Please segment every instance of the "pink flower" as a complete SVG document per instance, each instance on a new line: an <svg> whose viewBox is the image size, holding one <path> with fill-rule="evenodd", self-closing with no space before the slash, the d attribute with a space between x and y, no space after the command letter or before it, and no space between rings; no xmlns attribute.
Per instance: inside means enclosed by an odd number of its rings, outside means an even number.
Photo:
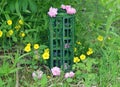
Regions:
<svg viewBox="0 0 120 87"><path fill-rule="evenodd" d="M33 79L34 78L41 79L41 78L43 74L43 72L39 70L36 71L35 70L32 74Z"/></svg>
<svg viewBox="0 0 120 87"><path fill-rule="evenodd" d="M51 70L53 75L56 76L60 76L60 68L58 67L53 67Z"/></svg>
<svg viewBox="0 0 120 87"><path fill-rule="evenodd" d="M74 77L75 73L71 71L72 72L66 73L64 74L66 75L63 77L68 78L70 77L70 78Z"/></svg>
<svg viewBox="0 0 120 87"><path fill-rule="evenodd" d="M62 3L61 8L66 10L67 12L67 14L75 14L76 13L76 9L71 7L70 5L63 5Z"/></svg>
<svg viewBox="0 0 120 87"><path fill-rule="evenodd" d="M66 10L72 7L70 5L66 5L62 4L61 7L61 8Z"/></svg>
<svg viewBox="0 0 120 87"><path fill-rule="evenodd" d="M62 9L66 9L66 6L62 4L61 7Z"/></svg>
<svg viewBox="0 0 120 87"><path fill-rule="evenodd" d="M66 5L65 8L67 10L72 7L70 5Z"/></svg>
<svg viewBox="0 0 120 87"><path fill-rule="evenodd" d="M70 14L75 14L76 13L76 9L71 7L71 8L66 9L67 13Z"/></svg>
<svg viewBox="0 0 120 87"><path fill-rule="evenodd" d="M68 78L69 77L69 73L65 73L65 76L63 77Z"/></svg>
<svg viewBox="0 0 120 87"><path fill-rule="evenodd" d="M58 9L56 8L50 7L48 14L50 17L56 17Z"/></svg>
<svg viewBox="0 0 120 87"><path fill-rule="evenodd" d="M69 74L69 77L74 77L75 73L71 71Z"/></svg>

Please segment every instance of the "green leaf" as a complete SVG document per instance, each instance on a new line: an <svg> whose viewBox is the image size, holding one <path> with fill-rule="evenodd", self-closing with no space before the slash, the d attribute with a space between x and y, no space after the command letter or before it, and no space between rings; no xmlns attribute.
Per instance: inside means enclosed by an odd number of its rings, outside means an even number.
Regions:
<svg viewBox="0 0 120 87"><path fill-rule="evenodd" d="M79 70L77 70L76 73L76 75L81 75L81 71Z"/></svg>
<svg viewBox="0 0 120 87"><path fill-rule="evenodd" d="M47 83L47 78L46 74L43 74L43 75L40 82L41 82L41 87L46 87Z"/></svg>
<svg viewBox="0 0 120 87"><path fill-rule="evenodd" d="M16 36L12 37L12 40L15 42L17 42L17 38L15 37Z"/></svg>
<svg viewBox="0 0 120 87"><path fill-rule="evenodd" d="M30 30L25 30L25 33L36 32L38 31L35 29L28 29Z"/></svg>
<svg viewBox="0 0 120 87"><path fill-rule="evenodd" d="M48 47L45 45L40 45L40 49L44 49Z"/></svg>
<svg viewBox="0 0 120 87"><path fill-rule="evenodd" d="M84 63L77 63L77 66L84 69L86 67Z"/></svg>
<svg viewBox="0 0 120 87"><path fill-rule="evenodd" d="M21 9L24 11L26 11L28 6L28 0L19 0L19 4L21 4Z"/></svg>
<svg viewBox="0 0 120 87"><path fill-rule="evenodd" d="M28 0L29 4L29 7L32 12L36 12L37 10L37 9L35 1L32 0Z"/></svg>
<svg viewBox="0 0 120 87"><path fill-rule="evenodd" d="M73 80L72 78L67 78L67 82L71 83Z"/></svg>
<svg viewBox="0 0 120 87"><path fill-rule="evenodd" d="M15 2L15 7L16 11L19 16L21 15L20 12L18 1Z"/></svg>
<svg viewBox="0 0 120 87"><path fill-rule="evenodd" d="M63 87L69 87L67 83L65 83L64 82Z"/></svg>
<svg viewBox="0 0 120 87"><path fill-rule="evenodd" d="M12 12L15 11L15 5L14 1L11 1L9 4L9 8Z"/></svg>
<svg viewBox="0 0 120 87"><path fill-rule="evenodd" d="M10 69L9 74L12 73L16 72L18 70L23 68L14 68L16 69L10 68L11 70Z"/></svg>
<svg viewBox="0 0 120 87"><path fill-rule="evenodd" d="M3 87L4 83L5 84L0 77L0 87Z"/></svg>

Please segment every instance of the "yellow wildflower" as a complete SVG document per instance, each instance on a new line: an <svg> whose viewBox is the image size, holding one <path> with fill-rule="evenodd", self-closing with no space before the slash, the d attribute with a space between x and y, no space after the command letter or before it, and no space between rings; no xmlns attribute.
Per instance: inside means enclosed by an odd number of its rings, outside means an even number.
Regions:
<svg viewBox="0 0 120 87"><path fill-rule="evenodd" d="M77 45L81 45L81 42L79 41L75 43L79 44Z"/></svg>
<svg viewBox="0 0 120 87"><path fill-rule="evenodd" d="M19 24L23 25L23 20L20 19L18 22L19 22Z"/></svg>
<svg viewBox="0 0 120 87"><path fill-rule="evenodd" d="M87 51L87 55L91 55L92 54L91 51Z"/></svg>
<svg viewBox="0 0 120 87"><path fill-rule="evenodd" d="M8 25L12 25L12 20L7 20L7 23Z"/></svg>
<svg viewBox="0 0 120 87"><path fill-rule="evenodd" d="M73 62L76 63L80 61L81 60L77 57L74 57L74 58Z"/></svg>
<svg viewBox="0 0 120 87"><path fill-rule="evenodd" d="M29 44L28 42L27 46L31 46L30 42Z"/></svg>
<svg viewBox="0 0 120 87"><path fill-rule="evenodd" d="M3 33L0 29L0 37L2 37Z"/></svg>
<svg viewBox="0 0 120 87"><path fill-rule="evenodd" d="M98 41L103 41L103 36L99 35L97 38Z"/></svg>
<svg viewBox="0 0 120 87"><path fill-rule="evenodd" d="M13 35L13 30L9 30L8 32L10 36Z"/></svg>
<svg viewBox="0 0 120 87"><path fill-rule="evenodd" d="M24 49L25 52L30 52L31 50L31 49L30 45L27 45Z"/></svg>
<svg viewBox="0 0 120 87"><path fill-rule="evenodd" d="M49 53L49 48L48 48L43 51Z"/></svg>
<svg viewBox="0 0 120 87"><path fill-rule="evenodd" d="M12 29L7 32L7 36L9 37L13 35L13 30Z"/></svg>
<svg viewBox="0 0 120 87"><path fill-rule="evenodd" d="M85 60L86 58L87 57L83 54L81 54L80 57L81 60Z"/></svg>
<svg viewBox="0 0 120 87"><path fill-rule="evenodd" d="M43 59L49 59L49 53L48 52L44 52L42 55Z"/></svg>
<svg viewBox="0 0 120 87"><path fill-rule="evenodd" d="M15 28L17 31L22 27L20 25L16 25Z"/></svg>
<svg viewBox="0 0 120 87"><path fill-rule="evenodd" d="M47 77L48 79L52 77L48 75Z"/></svg>
<svg viewBox="0 0 120 87"><path fill-rule="evenodd" d="M21 37L25 37L25 33L23 32L21 32L20 35Z"/></svg>
<svg viewBox="0 0 120 87"><path fill-rule="evenodd" d="M77 50L76 46L74 49L74 52L78 51Z"/></svg>
<svg viewBox="0 0 120 87"><path fill-rule="evenodd" d="M39 44L34 44L34 49L38 50L37 49L39 48Z"/></svg>
<svg viewBox="0 0 120 87"><path fill-rule="evenodd" d="M91 48L87 49L90 51L93 51L93 49Z"/></svg>
<svg viewBox="0 0 120 87"><path fill-rule="evenodd" d="M89 48L87 52L87 55L89 55L93 54L93 49L91 48Z"/></svg>

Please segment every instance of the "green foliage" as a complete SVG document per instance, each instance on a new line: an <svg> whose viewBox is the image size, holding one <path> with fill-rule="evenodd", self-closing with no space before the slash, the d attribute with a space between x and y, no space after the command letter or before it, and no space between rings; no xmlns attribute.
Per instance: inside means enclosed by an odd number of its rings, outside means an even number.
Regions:
<svg viewBox="0 0 120 87"><path fill-rule="evenodd" d="M13 58L12 56L0 56L0 60L2 57L3 59L4 60L0 61L1 62L0 67L0 86L3 87L7 87L14 86L15 85L15 81L13 81L14 79L14 73L22 68L19 67L18 69L16 66L18 62L17 58L15 61L12 61ZM12 62L12 65L11 63ZM12 77L11 78L11 76L12 76Z"/></svg>
<svg viewBox="0 0 120 87"><path fill-rule="evenodd" d="M42 77L41 82L40 80L41 84L41 87L44 87L48 85L46 85L47 83L47 76L44 74Z"/></svg>
<svg viewBox="0 0 120 87"><path fill-rule="evenodd" d="M2 87L5 83L5 81L4 83L0 77L0 86Z"/></svg>
<svg viewBox="0 0 120 87"><path fill-rule="evenodd" d="M120 20L120 0L55 0L57 1L49 0L0 0L0 29L3 33L2 37L0 37L0 87L14 87L16 78L15 77L15 72L20 70L20 83L21 83L20 87L36 87L40 86L43 87L48 86L57 87L55 86L62 87L69 87L71 86L76 87L81 86L89 87L93 86L102 87L108 87L110 86L115 87L119 87L120 79L120 46L120 24L119 26ZM77 12L75 15L76 16L75 33L75 46L77 50L74 55L79 58L81 54L86 54L86 59L74 64L73 69L75 72L75 77L66 79L64 78L64 74L62 73L61 77L55 77L47 78L48 70L42 66L47 65L47 61L42 58L42 54L43 54L45 49L48 48L49 43L48 42L48 17L47 12L51 6L56 7L60 7L61 4L70 5L75 8L76 8ZM33 80L31 76L32 72L37 69L45 71L43 77L39 80ZM31 45L31 51L27 53L23 50L29 42ZM93 49L93 55L87 55L86 53L90 47ZM40 46L38 50L34 49L34 44L39 44ZM8 32L13 29L13 34L9 37ZM98 40L98 36L102 36L104 40L100 41ZM9 26L7 22L8 20L12 20L12 24ZM23 24L19 24L19 20L22 20ZM21 36L21 32L25 34L25 36ZM19 62L20 68L16 67ZM82 44L78 44L79 41Z"/></svg>
<svg viewBox="0 0 120 87"><path fill-rule="evenodd" d="M96 73L98 68L95 66L98 66L98 64L97 60L92 58L89 58L87 59L81 63L82 62L74 64L73 66L73 70L77 70L75 71L76 73L75 72L76 77L76 81L83 80L85 80L82 82L86 85L85 86L89 87L93 85L96 85L97 84L96 80L97 78L97 74Z"/></svg>

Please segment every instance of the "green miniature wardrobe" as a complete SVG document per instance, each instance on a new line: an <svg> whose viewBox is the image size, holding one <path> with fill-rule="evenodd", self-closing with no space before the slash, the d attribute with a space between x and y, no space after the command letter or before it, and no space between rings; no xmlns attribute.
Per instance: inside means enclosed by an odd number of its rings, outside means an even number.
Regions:
<svg viewBox="0 0 120 87"><path fill-rule="evenodd" d="M75 19L74 15L69 15L67 14L63 11L61 11L57 16L52 18L50 16L49 25L49 41L50 53L50 57L49 62L50 68L57 66L61 68L66 71L72 70L71 69L73 63L74 51L74 27L75 29L74 23L75 25L74 20Z"/></svg>

